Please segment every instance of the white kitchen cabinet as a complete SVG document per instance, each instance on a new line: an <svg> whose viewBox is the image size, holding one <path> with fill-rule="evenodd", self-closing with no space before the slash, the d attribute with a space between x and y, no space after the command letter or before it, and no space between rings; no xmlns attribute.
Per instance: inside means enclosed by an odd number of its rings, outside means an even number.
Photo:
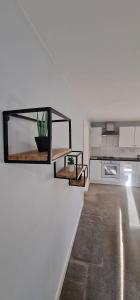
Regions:
<svg viewBox="0 0 140 300"><path fill-rule="evenodd" d="M93 182L101 180L101 160L90 160L90 181Z"/></svg>
<svg viewBox="0 0 140 300"><path fill-rule="evenodd" d="M140 127L136 126L138 127L135 127L135 147L140 147Z"/></svg>
<svg viewBox="0 0 140 300"><path fill-rule="evenodd" d="M140 187L140 162L137 162L136 165L136 186L139 187Z"/></svg>
<svg viewBox="0 0 140 300"><path fill-rule="evenodd" d="M135 147L135 127L120 127L119 142L119 147Z"/></svg>
<svg viewBox="0 0 140 300"><path fill-rule="evenodd" d="M91 147L100 147L102 144L102 128L100 127L92 127L90 131L90 143Z"/></svg>
<svg viewBox="0 0 140 300"><path fill-rule="evenodd" d="M128 186L135 186L136 182L136 163L134 162L121 161L120 164L120 181L121 185Z"/></svg>
<svg viewBox="0 0 140 300"><path fill-rule="evenodd" d="M120 127L119 143L119 147L138 147L139 149L140 145L140 126L135 126L137 127Z"/></svg>

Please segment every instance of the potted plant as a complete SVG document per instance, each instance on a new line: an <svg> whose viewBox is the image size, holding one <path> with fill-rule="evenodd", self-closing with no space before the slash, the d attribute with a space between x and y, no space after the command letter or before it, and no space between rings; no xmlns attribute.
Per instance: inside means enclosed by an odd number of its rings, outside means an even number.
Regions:
<svg viewBox="0 0 140 300"><path fill-rule="evenodd" d="M48 137L48 114L47 112L43 112L41 120L39 119L39 115L37 111L37 125L38 133L38 137L35 137L35 139L37 146L39 152L44 152L48 151L49 144Z"/></svg>
<svg viewBox="0 0 140 300"><path fill-rule="evenodd" d="M73 157L69 156L68 157L68 161L67 159L68 165L70 172L73 172L75 168L74 159Z"/></svg>

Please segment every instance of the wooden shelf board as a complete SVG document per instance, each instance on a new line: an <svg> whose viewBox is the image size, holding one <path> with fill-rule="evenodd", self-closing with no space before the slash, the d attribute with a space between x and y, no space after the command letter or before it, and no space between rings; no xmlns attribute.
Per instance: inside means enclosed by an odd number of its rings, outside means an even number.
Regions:
<svg viewBox="0 0 140 300"><path fill-rule="evenodd" d="M65 167L59 171L57 172L56 177L69 179L74 178L76 178L76 166L74 170L75 171L70 171L69 167L67 167L69 166ZM79 176L82 170L82 168L80 167L77 168L78 172L78 176Z"/></svg>
<svg viewBox="0 0 140 300"><path fill-rule="evenodd" d="M67 148L54 148L56 149L52 149L52 159L53 161L57 159L70 153L71 151L71 149Z"/></svg>
<svg viewBox="0 0 140 300"><path fill-rule="evenodd" d="M20 153L12 154L8 156L8 160L12 160L27 161L47 161L48 159L48 152L38 152L38 150L31 150L33 151L28 151ZM71 152L71 149L67 148L54 148L56 149L52 149L52 159L53 161L59 158L60 157L64 156Z"/></svg>
<svg viewBox="0 0 140 300"><path fill-rule="evenodd" d="M85 179L85 186L84 183L84 176L82 176L81 179L77 180L72 180L71 178L70 183L71 187L72 186L85 187L87 179L87 176Z"/></svg>

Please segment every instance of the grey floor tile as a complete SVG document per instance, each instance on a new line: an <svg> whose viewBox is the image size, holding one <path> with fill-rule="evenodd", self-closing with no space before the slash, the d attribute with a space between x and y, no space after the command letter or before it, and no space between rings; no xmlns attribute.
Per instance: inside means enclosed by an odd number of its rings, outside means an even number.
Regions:
<svg viewBox="0 0 140 300"><path fill-rule="evenodd" d="M94 265L90 265L89 270L89 275L87 289L87 296L86 300L117 300L116 298L115 281L116 283L114 271L111 266L103 265L103 267L99 267Z"/></svg>
<svg viewBox="0 0 140 300"><path fill-rule="evenodd" d="M78 283L80 283L86 287L87 280L88 274L88 264L86 263L81 262L74 260L71 259L69 263L66 275L67 279L72 280Z"/></svg>
<svg viewBox="0 0 140 300"><path fill-rule="evenodd" d="M68 279L66 279L64 283L61 295L60 300L85 300L85 287L83 285L76 282L72 281Z"/></svg>
<svg viewBox="0 0 140 300"><path fill-rule="evenodd" d="M113 186L95 185L91 184L88 193L85 193L85 200L74 244L61 295L60 300L120 300L120 297L118 298L120 287L120 243L118 237L120 236L119 227L118 211L121 209L122 215L122 224L123 238L122 242L124 249L124 300L140 300L140 233L140 226L137 228L130 228L128 208L128 201L125 187ZM138 211L138 215L140 215L140 189L133 189L133 193Z"/></svg>

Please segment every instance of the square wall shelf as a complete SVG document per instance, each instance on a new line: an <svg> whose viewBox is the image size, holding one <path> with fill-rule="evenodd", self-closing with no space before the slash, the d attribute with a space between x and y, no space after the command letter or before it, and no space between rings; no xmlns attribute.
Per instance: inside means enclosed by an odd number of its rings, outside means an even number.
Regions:
<svg viewBox="0 0 140 300"><path fill-rule="evenodd" d="M4 161L7 163L21 163L42 164L50 164L55 161L59 158L65 156L71 152L72 145L71 144L71 119L61 113L50 107L37 107L39 108L34 108L15 110L3 111L3 128L4 150ZM45 152L40 152L34 147L26 151L15 151L14 153L9 151L9 142L11 131L10 133L9 122L14 119L14 123L19 120L21 121L20 126L18 127L22 128L22 122L26 123L26 130L28 134L28 129L31 124L35 123L35 127L37 131L37 114L44 113L42 112L47 112L48 116L47 120L48 130L48 150ZM68 143L67 147L61 146L63 147L56 147L52 148L52 124L61 124L67 123L68 125L67 131ZM19 136L16 131L13 130L14 138L14 142L16 139L16 143L18 143L18 139L22 140L22 134ZM31 136L31 139L34 139L34 136ZM60 131L60 138L62 133Z"/></svg>
<svg viewBox="0 0 140 300"><path fill-rule="evenodd" d="M86 165L84 165L80 176L77 180L73 179L69 179L69 184L70 186L85 187L86 185L86 184L88 177L88 166Z"/></svg>
<svg viewBox="0 0 140 300"><path fill-rule="evenodd" d="M57 169L56 162L54 165L54 176L55 178L66 179L73 179L77 180L80 176L82 174L83 168L83 152L81 151L72 151L64 157L64 167L58 170Z"/></svg>

